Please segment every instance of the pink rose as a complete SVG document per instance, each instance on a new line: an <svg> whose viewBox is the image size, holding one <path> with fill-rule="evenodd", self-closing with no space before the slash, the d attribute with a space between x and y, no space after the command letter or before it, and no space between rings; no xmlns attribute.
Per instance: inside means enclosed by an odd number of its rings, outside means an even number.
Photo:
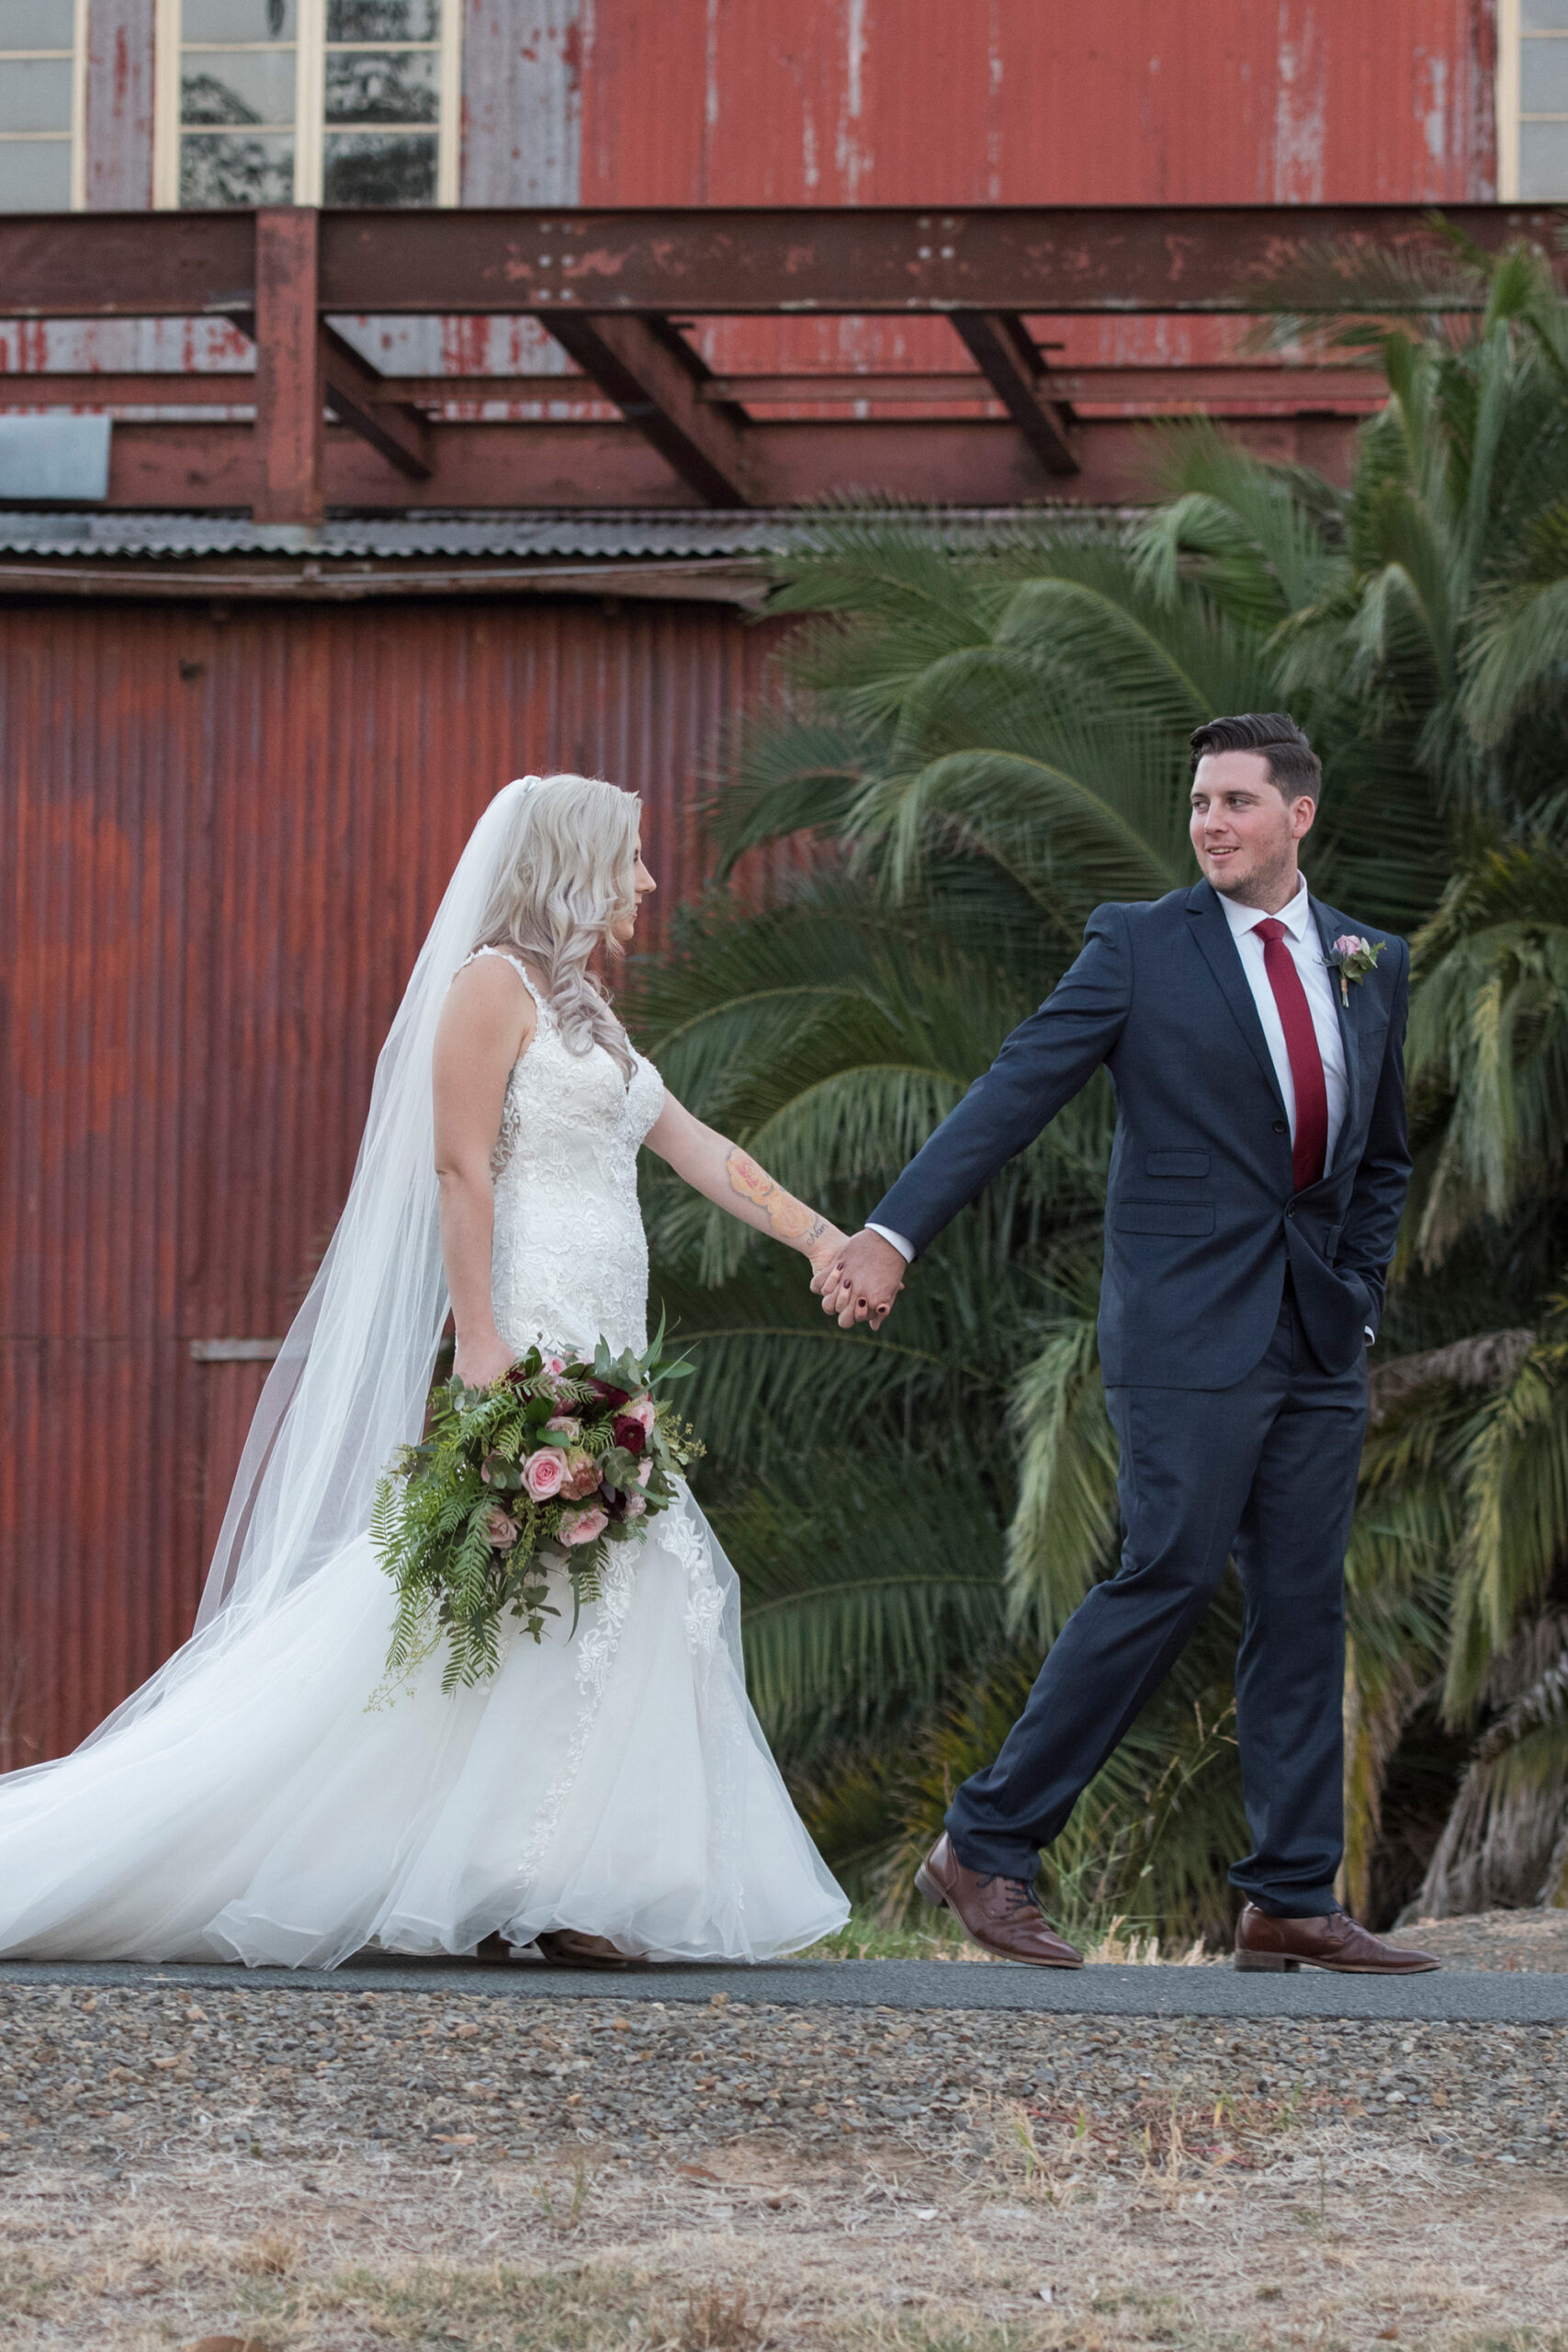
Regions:
<svg viewBox="0 0 1568 2352"><path fill-rule="evenodd" d="M557 1448L546 1448L530 1455L523 1465L523 1482L525 1490L536 1501L546 1501L556 1496L563 1486L567 1472L567 1455Z"/></svg>
<svg viewBox="0 0 1568 2352"><path fill-rule="evenodd" d="M558 1434L569 1443L576 1443L581 1437L581 1425L580 1420L568 1414L558 1414L550 1418L545 1425L547 1430Z"/></svg>
<svg viewBox="0 0 1568 2352"><path fill-rule="evenodd" d="M564 1360L558 1356L550 1356L544 1360L543 1369L553 1376L559 1378L564 1373L566 1368Z"/></svg>
<svg viewBox="0 0 1568 2352"><path fill-rule="evenodd" d="M567 1545L587 1544L603 1533L608 1523L607 1514L601 1509L594 1508L563 1514L558 1532L558 1541Z"/></svg>
<svg viewBox="0 0 1568 2352"><path fill-rule="evenodd" d="M1333 942L1334 953L1347 956L1370 952L1370 941L1353 934L1342 934Z"/></svg>
<svg viewBox="0 0 1568 2352"><path fill-rule="evenodd" d="M650 1396L644 1394L625 1407L625 1417L637 1421L646 1434L651 1433L656 1419L656 1407Z"/></svg>
<svg viewBox="0 0 1568 2352"><path fill-rule="evenodd" d="M646 1487L649 1481L654 1464L650 1456L645 1456L637 1464L635 1475L639 1487Z"/></svg>
<svg viewBox="0 0 1568 2352"><path fill-rule="evenodd" d="M486 1523L488 1540L491 1546L499 1550L508 1549L515 1541L520 1532L517 1525L499 1505L494 1505L488 1512Z"/></svg>

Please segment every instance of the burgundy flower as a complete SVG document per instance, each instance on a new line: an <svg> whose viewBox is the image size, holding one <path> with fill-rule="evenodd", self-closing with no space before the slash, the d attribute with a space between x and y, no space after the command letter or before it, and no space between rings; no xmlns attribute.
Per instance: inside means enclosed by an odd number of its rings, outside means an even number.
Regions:
<svg viewBox="0 0 1568 2352"><path fill-rule="evenodd" d="M642 1421L628 1415L619 1415L614 1419L612 1432L615 1443L635 1457L642 1454L646 1449L647 1436Z"/></svg>
<svg viewBox="0 0 1568 2352"><path fill-rule="evenodd" d="M605 1408L613 1412L616 1412L630 1401L629 1391L593 1380L588 1384Z"/></svg>

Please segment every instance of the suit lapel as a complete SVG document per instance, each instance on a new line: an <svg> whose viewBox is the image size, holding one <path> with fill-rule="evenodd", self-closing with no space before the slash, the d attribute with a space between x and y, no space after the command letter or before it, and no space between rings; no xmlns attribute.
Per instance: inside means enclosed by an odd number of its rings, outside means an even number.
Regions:
<svg viewBox="0 0 1568 2352"><path fill-rule="evenodd" d="M1219 897L1206 880L1196 885L1188 896L1188 915L1198 944L1282 1115L1285 1105L1248 981Z"/></svg>
<svg viewBox="0 0 1568 2352"><path fill-rule="evenodd" d="M1364 983L1353 983L1343 989L1337 970L1330 965L1328 974L1340 1030L1346 1067L1347 1102L1341 1134L1354 1134L1359 1108L1359 1063L1358 1021L1360 989ZM1313 897L1309 901L1321 945L1326 961L1335 938L1352 928L1346 919Z"/></svg>

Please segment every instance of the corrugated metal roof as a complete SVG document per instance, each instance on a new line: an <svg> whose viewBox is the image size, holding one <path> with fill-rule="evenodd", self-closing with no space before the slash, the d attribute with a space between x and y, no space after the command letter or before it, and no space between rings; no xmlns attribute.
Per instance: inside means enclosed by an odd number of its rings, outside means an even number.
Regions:
<svg viewBox="0 0 1568 2352"><path fill-rule="evenodd" d="M388 560L425 557L475 560L531 558L628 561L763 557L808 543L821 518L789 508L740 513L665 512L464 514L329 520L319 528L257 525L245 515L21 511L0 512L0 553L40 558L122 559L310 554L326 560ZM901 521L918 520L948 543L994 544L1066 519L1062 509L1031 507L895 510ZM1074 506L1069 513L1078 526L1111 511Z"/></svg>

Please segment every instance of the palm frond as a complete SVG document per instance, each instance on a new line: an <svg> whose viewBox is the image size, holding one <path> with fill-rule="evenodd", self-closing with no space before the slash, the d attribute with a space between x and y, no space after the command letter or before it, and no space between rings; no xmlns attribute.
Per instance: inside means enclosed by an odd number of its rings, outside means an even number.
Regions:
<svg viewBox="0 0 1568 2352"><path fill-rule="evenodd" d="M1324 496L1325 486L1295 469L1260 464L1213 424L1194 420L1162 430L1159 474L1167 499L1142 527L1135 541L1139 576L1168 609L1178 604L1184 578L1201 585L1211 606L1247 630L1269 632L1288 616L1317 602L1335 560L1333 502Z"/></svg>
<svg viewBox="0 0 1568 2352"><path fill-rule="evenodd" d="M1117 1532L1116 1479L1117 1450L1100 1383L1094 1297L1085 1281L1077 1316L1055 1319L1018 1382L1013 1407L1019 1442L1019 1502L1009 1534L1008 1561L1014 1617L1036 1623L1046 1641L1055 1637L1085 1594L1112 1563ZM1091 1286L1098 1292L1097 1266Z"/></svg>
<svg viewBox="0 0 1568 2352"><path fill-rule="evenodd" d="M926 1710L1002 1646L1003 1631L1002 1541L993 1498L978 1476L909 1456L852 1459L830 1453L811 1458L799 1487L754 1486L735 1505L716 1511L716 1525L742 1577L748 1685L754 1703L786 1764L797 1770L829 1740L856 1738Z"/></svg>

